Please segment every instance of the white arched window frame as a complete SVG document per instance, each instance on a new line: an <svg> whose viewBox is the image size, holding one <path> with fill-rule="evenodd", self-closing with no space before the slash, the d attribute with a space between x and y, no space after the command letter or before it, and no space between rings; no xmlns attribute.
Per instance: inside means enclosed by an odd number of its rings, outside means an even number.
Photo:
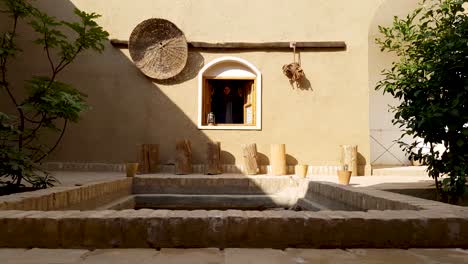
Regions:
<svg viewBox="0 0 468 264"><path fill-rule="evenodd" d="M200 71L198 75L198 123L197 125L199 129L216 130L261 130L262 118L261 119L262 99L262 79L260 71L251 63L241 58L235 57L222 57L214 60L205 65ZM204 104L207 97L204 93L206 92L205 86L208 79L231 80L253 80L255 88L254 92L255 108L253 115L254 119L252 124L243 124L239 125L233 124L220 124L213 126L209 126L204 123Z"/></svg>

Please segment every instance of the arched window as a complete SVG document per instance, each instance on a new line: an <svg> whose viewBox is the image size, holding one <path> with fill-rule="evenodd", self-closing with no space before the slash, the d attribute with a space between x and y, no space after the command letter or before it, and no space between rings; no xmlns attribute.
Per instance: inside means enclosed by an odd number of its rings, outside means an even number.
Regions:
<svg viewBox="0 0 468 264"><path fill-rule="evenodd" d="M214 60L204 66L200 71L198 77L199 100L198 107L198 128L203 129L223 129L246 130L261 130L261 92L262 88L261 75L260 71L254 66L246 60L235 57L223 57Z"/></svg>

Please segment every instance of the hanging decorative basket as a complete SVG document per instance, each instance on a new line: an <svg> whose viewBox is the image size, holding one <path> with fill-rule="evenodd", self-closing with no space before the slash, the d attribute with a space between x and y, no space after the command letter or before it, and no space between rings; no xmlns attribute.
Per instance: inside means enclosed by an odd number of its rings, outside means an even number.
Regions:
<svg viewBox="0 0 468 264"><path fill-rule="evenodd" d="M291 42L293 43L290 43L291 48L293 48L293 63L287 64L282 67L283 73L289 78L291 83L298 83L305 75L303 70L300 64L300 61L296 63L296 47L295 42Z"/></svg>
<svg viewBox="0 0 468 264"><path fill-rule="evenodd" d="M304 77L304 73L299 63L293 62L294 63L287 64L283 66L283 72L292 82L296 82L300 80Z"/></svg>
<svg viewBox="0 0 468 264"><path fill-rule="evenodd" d="M182 31L170 21L163 19L153 18L144 21L137 25L131 34L129 41L129 49L130 55L136 66L147 76L156 79L167 79L175 76L181 72L185 66L187 61L188 53L187 41Z"/></svg>

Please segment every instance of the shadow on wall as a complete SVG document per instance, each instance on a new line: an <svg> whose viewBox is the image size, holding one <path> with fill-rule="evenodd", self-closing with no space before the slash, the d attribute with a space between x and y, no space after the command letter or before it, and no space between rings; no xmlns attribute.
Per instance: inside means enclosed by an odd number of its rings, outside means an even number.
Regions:
<svg viewBox="0 0 468 264"><path fill-rule="evenodd" d="M298 164L298 160L296 158L289 154L286 154L286 164L291 165L296 165Z"/></svg>
<svg viewBox="0 0 468 264"><path fill-rule="evenodd" d="M305 74L304 77L299 80L296 84L296 87L292 84L293 88L296 88L301 90L310 91L308 90L313 91L313 89L309 80Z"/></svg>
<svg viewBox="0 0 468 264"><path fill-rule="evenodd" d="M180 75L168 80L155 81L146 77L135 67L128 54L128 50L118 50L109 43L105 43L106 49L102 54L86 53L79 57L75 63L61 73L58 79L71 84L89 96L88 101L92 109L82 115L82 119L79 123L70 125L61 143L49 160L83 162L119 163L136 159L139 144L159 144L160 164L174 164L175 150L175 141L183 139L190 139L192 146L194 164L206 163L206 143L211 140L203 131L199 130L194 121L165 94L164 89L172 89L164 86L182 84L177 87L178 93L187 94L196 88L196 77L199 70L204 64L204 59L199 50L192 50L189 54L188 63ZM22 26L18 33L26 38L20 44L25 53L16 65L12 65L12 72L29 72L33 74L42 74L47 70L46 55L41 48L31 43L34 38L28 27ZM34 4L42 10L59 19L68 21L76 19L73 13L75 6L69 1L39 1ZM235 164L235 154L222 150L221 158L224 163ZM269 157L259 152L259 165L269 165ZM288 155L287 164L296 165L298 160ZM192 104L196 107L197 98L193 98Z"/></svg>
<svg viewBox="0 0 468 264"><path fill-rule="evenodd" d="M364 156L358 151L357 154L358 165L366 165L367 163L367 162Z"/></svg>
<svg viewBox="0 0 468 264"><path fill-rule="evenodd" d="M304 77L299 80L296 82L289 80L290 85L292 89L297 89L305 91L313 91L313 89L309 80L305 74Z"/></svg>
<svg viewBox="0 0 468 264"><path fill-rule="evenodd" d="M358 176L362 176L365 175L366 171L367 161L363 155L358 151L357 155L358 171Z"/></svg>
<svg viewBox="0 0 468 264"><path fill-rule="evenodd" d="M258 165L269 165L270 161L268 156L260 152L257 152L257 159Z"/></svg>
<svg viewBox="0 0 468 264"><path fill-rule="evenodd" d="M236 162L235 156L228 152L224 150L221 150L221 163L224 164L235 164ZM221 147L222 149L222 144Z"/></svg>
<svg viewBox="0 0 468 264"><path fill-rule="evenodd" d="M203 67L205 62L203 56L199 52L195 51L189 51L188 53L187 62L185 66L181 72L177 75L169 79L163 80L151 79L156 83L166 85L173 85L182 83L197 77L198 73Z"/></svg>
<svg viewBox="0 0 468 264"><path fill-rule="evenodd" d="M290 84L292 88L293 89L298 89L306 91L313 91L313 89L305 71L304 72L304 76L296 82L290 80ZM299 65L300 63L301 65L301 56L300 52L297 52ZM294 62L295 60L295 53L294 55Z"/></svg>
<svg viewBox="0 0 468 264"><path fill-rule="evenodd" d="M101 54L89 53L81 54L69 68L62 72L58 79L67 82L89 96L87 101L93 108L84 114L78 124L72 124L66 132L62 142L49 160L88 162L103 162L120 163L124 161L133 160L137 158L137 145L145 143L155 143L160 145L161 163L169 163L174 156L176 140L187 138L191 141L193 148L193 164L203 163L205 156L205 145L210 139L204 134L184 112L167 97L160 87L141 73L134 65L125 50L119 50L113 47L109 43L105 43L106 50ZM38 63L27 63L22 59L18 59L11 72L27 72L33 74L43 73L46 69L42 63L47 61L44 51L36 45L31 43L35 37L33 32L26 26L21 26L18 31L20 44L24 51L21 57ZM73 12L75 7L70 1L39 1L34 3L38 8L59 19L68 21L76 19ZM171 80L167 80L165 84L175 84L193 79L198 71L204 65L204 58L197 52L190 52L189 63L180 76ZM232 161L233 154L224 152L224 159Z"/></svg>

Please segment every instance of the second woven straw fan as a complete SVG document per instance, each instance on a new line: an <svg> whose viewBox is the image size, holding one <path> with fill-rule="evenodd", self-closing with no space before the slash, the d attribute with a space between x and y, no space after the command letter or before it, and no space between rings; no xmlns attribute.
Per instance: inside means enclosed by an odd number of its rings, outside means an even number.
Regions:
<svg viewBox="0 0 468 264"><path fill-rule="evenodd" d="M163 19L153 18L144 21L137 25L131 34L129 42L129 49L130 55L136 66L146 75L151 78L158 79L168 79L175 76L181 72L185 66L187 61L188 53L187 41L182 31L170 21Z"/></svg>

